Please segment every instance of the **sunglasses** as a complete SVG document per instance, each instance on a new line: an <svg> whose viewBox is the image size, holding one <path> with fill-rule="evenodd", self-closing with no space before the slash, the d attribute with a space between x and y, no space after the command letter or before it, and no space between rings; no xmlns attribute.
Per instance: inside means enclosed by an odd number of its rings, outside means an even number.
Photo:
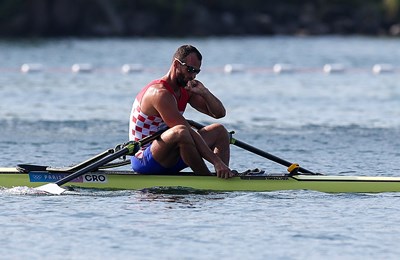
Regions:
<svg viewBox="0 0 400 260"><path fill-rule="evenodd" d="M193 68L195 67L190 66L176 58L174 59L177 60L182 66L186 66L187 68L187 72L192 73L199 74L201 70L199 69Z"/></svg>

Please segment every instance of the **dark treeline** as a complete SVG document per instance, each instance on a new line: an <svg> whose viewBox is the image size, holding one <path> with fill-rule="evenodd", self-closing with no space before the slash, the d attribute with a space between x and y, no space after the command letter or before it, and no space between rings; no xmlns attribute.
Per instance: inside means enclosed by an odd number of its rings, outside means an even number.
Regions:
<svg viewBox="0 0 400 260"><path fill-rule="evenodd" d="M189 0L0 0L0 36L7 37L46 37L69 36L87 37L96 36L155 36L160 37L247 35L313 35L334 34L391 35L396 36L400 35L400 29L399 0L238 0L231 1L225 0L205 0L201 1Z"/></svg>

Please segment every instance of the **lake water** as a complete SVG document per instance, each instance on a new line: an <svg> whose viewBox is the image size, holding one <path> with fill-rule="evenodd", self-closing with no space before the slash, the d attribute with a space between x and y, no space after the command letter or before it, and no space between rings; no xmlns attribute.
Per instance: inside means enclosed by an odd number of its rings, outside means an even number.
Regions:
<svg viewBox="0 0 400 260"><path fill-rule="evenodd" d="M400 68L399 39L355 37L318 37L302 38L286 37L254 38L151 39L108 39L0 40L0 166L28 163L61 166L71 165L127 140L128 118L133 97L148 82L165 74L169 67L173 53L180 44L190 43L196 45L203 54L203 66L198 78L224 102L229 115L219 121L235 132L236 138L287 160L299 163L305 168L326 174L345 175L400 176L400 87L398 83ZM396 259L400 253L397 243L400 217L400 195L396 193L368 194L330 194L308 191L206 193L192 192L163 193L159 191L115 191L79 190L60 196L42 196L23 186L12 189L0 189L0 254L6 259L163 259ZM233 146L231 168L241 170L258 167L271 172L284 172L286 168ZM88 73L71 73L71 66L76 63L90 63L94 69ZM189 109L185 117L204 123L216 121ZM42 64L41 71L34 73L20 73L23 63ZM390 73L374 74L371 68L377 64L391 64L394 69ZM128 74L121 73L122 64L140 64L144 70ZM344 72L327 74L322 71L324 64L341 64ZM290 64L291 72L278 74L273 71L274 64ZM226 63L242 70L233 73L224 73Z"/></svg>

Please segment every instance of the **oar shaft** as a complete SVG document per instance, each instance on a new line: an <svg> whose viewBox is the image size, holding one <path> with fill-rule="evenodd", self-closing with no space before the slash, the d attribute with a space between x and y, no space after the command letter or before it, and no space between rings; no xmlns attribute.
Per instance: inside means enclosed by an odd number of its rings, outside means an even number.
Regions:
<svg viewBox="0 0 400 260"><path fill-rule="evenodd" d="M278 157L266 152L259 149L236 139L232 138L232 139L231 143L246 150L261 156L275 162L285 166L288 167L292 165L293 163L290 162ZM299 167L299 172L314 174L314 172L308 170L302 167Z"/></svg>
<svg viewBox="0 0 400 260"><path fill-rule="evenodd" d="M54 183L60 186L86 173L99 168L100 167L120 157L128 154L132 154L132 153L136 147L140 147L151 142L156 139L160 137L160 136L167 128L160 130L157 132L138 141L137 140L137 144L133 143L128 143L124 148L101 159L71 174L56 182Z"/></svg>
<svg viewBox="0 0 400 260"><path fill-rule="evenodd" d="M128 148L124 148L120 150L103 158L98 161L79 170L74 173L69 175L62 179L54 183L60 186L84 174L91 171L96 169L103 165L129 153L129 149Z"/></svg>
<svg viewBox="0 0 400 260"><path fill-rule="evenodd" d="M235 139L231 137L231 143L246 150L254 153L268 159L285 166L288 167L294 164L290 162L273 155L259 149L243 142ZM190 120L188 120L189 124L198 129L205 127L205 126L197 122ZM315 173L304 168L300 167L299 167L298 171L304 173L315 174Z"/></svg>

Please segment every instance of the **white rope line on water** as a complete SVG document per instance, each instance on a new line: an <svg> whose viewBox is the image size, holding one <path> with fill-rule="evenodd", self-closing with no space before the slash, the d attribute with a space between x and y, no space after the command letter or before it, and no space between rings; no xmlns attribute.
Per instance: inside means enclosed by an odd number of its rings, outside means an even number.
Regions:
<svg viewBox="0 0 400 260"><path fill-rule="evenodd" d="M291 64L278 63L270 67L253 67L242 64L227 64L222 67L214 67L204 68L203 71L215 73L223 73L227 74L238 73L267 73L278 74L301 73L320 73L329 74L352 73L371 73L375 74L400 73L400 67L396 67L392 64L382 63L376 64L371 67L358 68L348 67L339 63L326 64L320 67L298 67ZM50 73L120 73L124 74L148 72L162 71L166 68L146 68L141 64L124 64L120 67L98 67L90 63L78 63L74 64L70 67L47 67L39 63L26 63L21 65L21 67L0 67L0 72L18 72L26 74L43 72Z"/></svg>

